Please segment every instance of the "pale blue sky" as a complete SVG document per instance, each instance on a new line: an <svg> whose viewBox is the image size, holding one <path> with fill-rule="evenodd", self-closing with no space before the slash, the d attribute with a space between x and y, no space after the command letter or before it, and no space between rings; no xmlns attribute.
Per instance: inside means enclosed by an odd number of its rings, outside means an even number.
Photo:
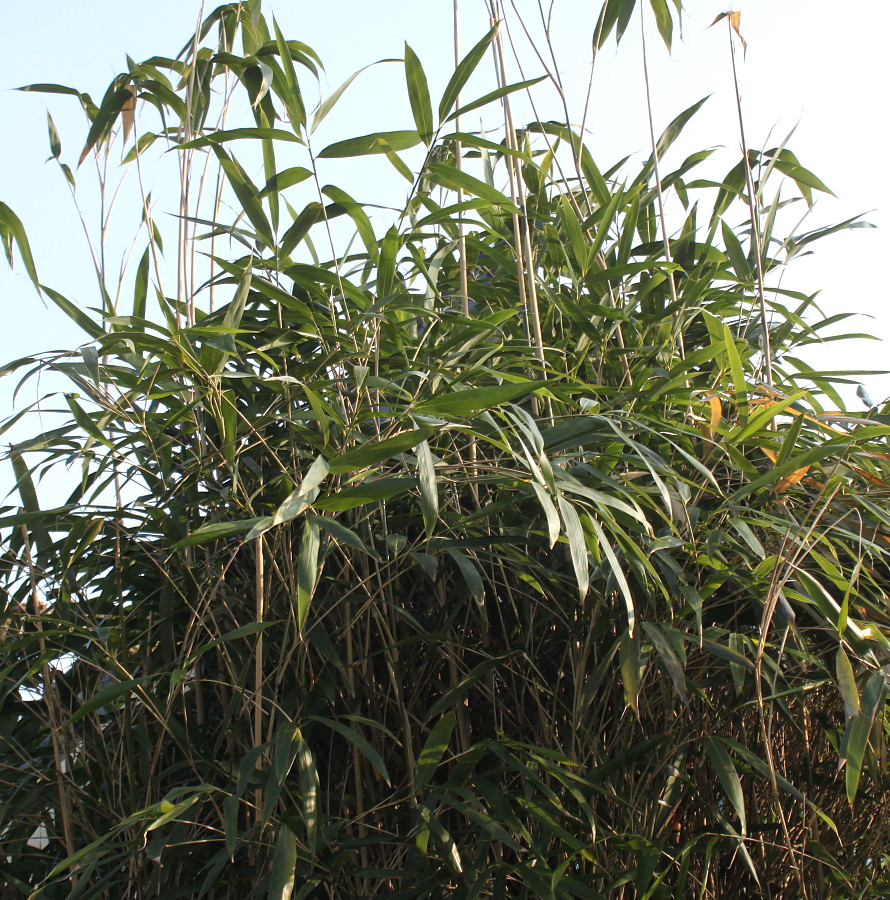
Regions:
<svg viewBox="0 0 890 900"><path fill-rule="evenodd" d="M819 245L816 256L793 266L786 285L810 291L821 289L825 312L856 311L872 315L849 329L890 336L887 284L878 273L890 255L890 192L885 174L886 98L890 84L886 39L890 29L890 4L877 0L749 0L739 3L749 53L740 66L749 145L774 146L797 124L790 148L839 195L819 198L815 222L826 223L864 212L881 229L840 235ZM196 0L156 0L149 6L99 0L41 0L16 4L4 3L4 52L0 58L0 118L6 132L0 146L0 197L26 222L42 281L71 297L94 299L88 260L63 180L55 165L47 165L46 110L50 109L62 136L63 159L74 165L84 138L82 116L74 98L24 94L7 89L32 82L61 82L100 97L111 78L125 67L125 52L138 60L151 55L174 55L193 29L200 5ZM451 0L332 0L328 3L266 0L265 11L276 15L285 35L314 46L327 66L327 92L358 68L383 57L400 57L406 39L425 63L435 97L445 85L451 66ZM649 42L657 129L703 95L714 94L683 140L686 149L726 145L721 172L738 160L738 140L724 27L707 28L726 7L720 0L689 0L684 33L670 60L654 34ZM588 142L603 169L627 154L648 154L638 29L632 29L617 52L611 42L598 60ZM319 133L318 145L374 130L412 127L400 66L392 64L372 70L354 85ZM74 346L83 340L56 309L45 309L20 271L9 273L0 265L0 299L7 313L0 339L0 362L34 351ZM572 116L578 121L589 72L591 35L600 0L555 0L554 26L563 76L569 86ZM890 368L886 345L860 343L844 349L833 344L813 363L833 368ZM461 0L464 51L484 33L488 24L481 0ZM876 401L890 393L890 379L863 378ZM328 179L339 184L350 164L337 162ZM515 0L531 22L537 14L534 1ZM0 387L0 414L9 412L9 389ZM545 99L542 115L558 113ZM527 74L537 74L538 68L530 57Z"/></svg>

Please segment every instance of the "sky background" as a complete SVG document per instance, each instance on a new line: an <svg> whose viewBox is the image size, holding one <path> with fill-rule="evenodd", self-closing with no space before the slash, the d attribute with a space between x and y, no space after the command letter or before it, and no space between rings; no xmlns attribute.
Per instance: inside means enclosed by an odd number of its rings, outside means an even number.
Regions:
<svg viewBox="0 0 890 900"><path fill-rule="evenodd" d="M796 126L788 147L838 195L820 196L807 229L862 214L879 228L843 233L816 244L816 255L793 264L784 285L819 295L824 314L861 313L846 329L890 338L890 291L880 272L890 256L890 189L886 172L887 101L890 73L886 43L890 28L890 4L880 0L747 0L738 3L748 53L739 63L748 144L753 147L774 147ZM74 167L85 137L82 111L74 98L15 92L12 88L39 81L71 85L99 100L111 79L126 67L125 57L174 56L193 31L201 5L197 0L154 0L150 7L103 0L34 0L26 5L3 0L4 51L0 56L0 120L5 126L0 148L0 196L25 222L42 282L86 306L96 305L94 282L78 219L58 167L45 162L49 154L46 114L50 109L61 136L64 160ZM380 59L401 57L406 39L425 65L435 105L453 68L452 0L331 0L327 3L265 0L264 12L277 18L285 37L302 41L317 50L327 68L320 92L328 94L358 68ZM683 32L669 57L649 20L650 71L657 131L702 96L713 95L685 133L677 155L709 147L724 147L715 174L723 174L741 157L725 26L708 27L727 6L718 0L688 0ZM587 142L602 170L629 154L639 163L649 154L639 28L632 26L618 50L612 39L597 59ZM370 69L353 85L319 131L315 146L373 131L413 127L400 64L388 63ZM0 363L32 352L77 347L85 338L54 308L44 307L17 264L12 274L0 263L0 299L6 314L0 336ZM579 122L590 72L590 44L600 0L555 0L552 29L573 120ZM807 357L818 368L890 369L885 343L858 341L847 345L829 344ZM350 189L363 201L392 202L393 181L378 168L373 175L347 161L331 161L327 179ZM461 51L466 52L489 28L482 0L461 0ZM890 378L862 375L861 379L877 403L890 394ZM511 33L526 63L525 78L541 72L515 24ZM482 71L463 94L465 99L492 89L490 74ZM11 380L0 386L0 418L12 412ZM553 94L541 94L541 118L560 115ZM538 22L537 2L515 0L530 25ZM33 381L20 396L33 401L39 387Z"/></svg>

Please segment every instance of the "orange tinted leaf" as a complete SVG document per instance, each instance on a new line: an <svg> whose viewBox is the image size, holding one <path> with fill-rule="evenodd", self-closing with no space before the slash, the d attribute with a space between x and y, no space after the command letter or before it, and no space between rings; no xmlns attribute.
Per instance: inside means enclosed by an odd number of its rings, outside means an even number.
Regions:
<svg viewBox="0 0 890 900"><path fill-rule="evenodd" d="M775 488L777 494L786 490L790 487L800 482L810 468L809 466L805 466L780 479Z"/></svg>
<svg viewBox="0 0 890 900"><path fill-rule="evenodd" d="M718 395L712 395L708 398L711 410L711 430L716 431L722 416L722 405Z"/></svg>

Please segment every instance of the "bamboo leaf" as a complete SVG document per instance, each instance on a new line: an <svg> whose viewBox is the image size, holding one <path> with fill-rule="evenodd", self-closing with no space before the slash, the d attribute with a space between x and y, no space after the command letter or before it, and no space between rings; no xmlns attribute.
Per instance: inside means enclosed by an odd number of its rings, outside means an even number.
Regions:
<svg viewBox="0 0 890 900"><path fill-rule="evenodd" d="M296 837L283 822L279 827L275 848L272 867L267 894L267 900L289 900L294 890L298 857Z"/></svg>
<svg viewBox="0 0 890 900"><path fill-rule="evenodd" d="M443 163L431 163L428 167L428 171L431 177L436 183L455 191L461 190L485 200L494 205L506 207L511 210L518 211L512 201L501 192L492 186L457 168Z"/></svg>
<svg viewBox="0 0 890 900"><path fill-rule="evenodd" d="M431 730L426 742L417 761L414 773L413 788L415 794L421 793L429 783L446 752L456 721L456 714L452 711L448 711L442 716Z"/></svg>
<svg viewBox="0 0 890 900"><path fill-rule="evenodd" d="M497 22L491 29L470 51L460 62L451 77L440 101L439 108L439 119L443 121L458 101L460 93L484 56L497 33L500 26Z"/></svg>
<svg viewBox="0 0 890 900"><path fill-rule="evenodd" d="M536 390L546 386L550 382L540 381L528 381L456 391L439 395L418 404L415 410L415 414L446 418L464 418L494 407L521 399Z"/></svg>
<svg viewBox="0 0 890 900"><path fill-rule="evenodd" d="M420 443L438 432L438 426L423 426L413 430L401 432L394 436L377 441L370 441L336 457L330 463L330 473L335 474L356 471L384 461L392 457L412 450Z"/></svg>
<svg viewBox="0 0 890 900"><path fill-rule="evenodd" d="M706 741L706 747L711 763L715 770L719 780L739 819L743 836L747 834L747 828L743 789L736 768L724 745L710 736Z"/></svg>
<svg viewBox="0 0 890 900"><path fill-rule="evenodd" d="M314 855L317 850L320 820L319 800L320 788L319 778L313 754L300 729L295 729L297 741L297 758L299 762L299 784L303 818L307 834L307 844L310 854Z"/></svg>
<svg viewBox="0 0 890 900"><path fill-rule="evenodd" d="M279 507L272 518L272 525L280 525L292 520L306 510L318 496L320 486L331 470L324 457L318 456L306 472L300 484Z"/></svg>
<svg viewBox="0 0 890 900"><path fill-rule="evenodd" d="M568 543L580 599L584 601L589 589L589 566L585 541L580 519L574 505L561 495L556 495L564 526L564 530Z"/></svg>
<svg viewBox="0 0 890 900"><path fill-rule="evenodd" d="M318 154L318 158L342 158L385 153L389 151L399 151L409 149L421 142L421 138L417 131L395 131L374 133L334 143L327 147Z"/></svg>
<svg viewBox="0 0 890 900"><path fill-rule="evenodd" d="M318 516L306 516L297 569L297 622L299 629L303 630L308 617L310 604L315 592L321 567L321 546Z"/></svg>
<svg viewBox="0 0 890 900"><path fill-rule="evenodd" d="M843 702L848 723L854 717L860 713L860 699L852 666L842 646L839 646L836 656L836 665L837 683Z"/></svg>
<svg viewBox="0 0 890 900"><path fill-rule="evenodd" d="M438 516L438 500L437 479L432 454L428 442L424 439L415 448L418 464L418 480L421 496L421 505L427 539L432 538Z"/></svg>
<svg viewBox="0 0 890 900"><path fill-rule="evenodd" d="M418 133L425 144L429 145L431 140L434 128L432 109L427 79L420 61L415 53L406 42L404 48L405 71L410 105Z"/></svg>
<svg viewBox="0 0 890 900"><path fill-rule="evenodd" d="M533 79L516 83L499 88L470 103L463 106L449 116L446 121L450 122L474 110L482 107L490 103L503 98L513 93L529 88L543 80L548 76L544 75Z"/></svg>
<svg viewBox="0 0 890 900"><path fill-rule="evenodd" d="M0 238L5 246L8 262L11 267L13 263L11 245L14 240L18 250L28 276L39 292L41 289L26 232L20 218L4 203L0 202Z"/></svg>

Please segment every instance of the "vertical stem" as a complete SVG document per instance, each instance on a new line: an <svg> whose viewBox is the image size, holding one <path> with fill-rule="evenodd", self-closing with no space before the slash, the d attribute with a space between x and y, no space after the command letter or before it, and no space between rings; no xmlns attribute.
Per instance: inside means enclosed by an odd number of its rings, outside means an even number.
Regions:
<svg viewBox="0 0 890 900"><path fill-rule="evenodd" d="M255 655L254 680L255 685L254 702L254 727L253 731L254 747L259 747L262 743L263 738L262 729L263 721L262 714L263 692L263 630L257 632L257 641ZM264 584L264 564L263 539L261 535L255 541L255 584L256 606L256 620L258 624L263 622L265 609ZM256 817L257 825L261 825L263 802L263 790L259 788L256 792Z"/></svg>
<svg viewBox="0 0 890 900"><path fill-rule="evenodd" d="M71 856L75 851L69 798L65 785L65 775L66 763L60 740L53 675L51 666L46 661L42 667L44 700L46 707L59 796L59 813L62 821L63 839L67 855ZM42 656L46 659L46 649L41 618L43 606L38 593L36 573L31 552L30 541L26 526L22 524L21 531L28 569L32 604L35 626L39 634L38 645ZM77 878L72 872L71 878L72 886L76 886Z"/></svg>
<svg viewBox="0 0 890 900"><path fill-rule="evenodd" d="M528 337L542 370L546 365L534 269L532 241L520 169L515 157L511 155L506 159L512 198L521 212L512 214L516 255L519 273L520 296L526 312ZM504 87L507 83L503 40L499 30L494 41L496 71L499 87ZM503 97L502 102L505 120L505 137L507 145L513 151L517 151L516 136L509 97ZM499 0L491 0L492 25L498 20ZM534 396L532 402L537 415L538 401ZM548 398L547 404L551 421L552 412Z"/></svg>
<svg viewBox="0 0 890 900"><path fill-rule="evenodd" d="M773 387L772 358L768 317L765 300L762 244L759 223L759 209L754 187L753 175L748 154L748 147L745 133L735 55L735 46L732 35L732 17L726 16L734 86L748 196L748 203L752 234L752 239L755 256L755 266L758 298L761 316L762 342L765 382L769 387ZM775 422L770 422L770 428L774 427Z"/></svg>
<svg viewBox="0 0 890 900"><path fill-rule="evenodd" d="M458 225L458 244L460 279L461 303L463 317L469 317L468 278L466 255L466 242L462 213ZM456 69L460 62L459 19L459 0L453 0L454 63ZM456 167L458 171L462 171L462 145L459 139L455 145ZM458 205L464 201L464 190L459 187L457 193ZM455 129L459 134L461 130L461 121L459 115L455 121ZM461 103L459 94L455 104L459 110Z"/></svg>
<svg viewBox="0 0 890 900"><path fill-rule="evenodd" d="M667 231L661 178L660 177L658 148L654 130L654 125L648 64L648 57L645 30L645 18L641 9L641 27L644 80L645 84L649 127L653 158L654 174L659 212L660 228L664 247L665 257L668 263L672 262L670 243ZM676 311L676 315L679 319L680 312L678 295L673 270L668 270L668 279L672 303ZM681 358L685 358L685 346L681 324L677 331L679 347Z"/></svg>

